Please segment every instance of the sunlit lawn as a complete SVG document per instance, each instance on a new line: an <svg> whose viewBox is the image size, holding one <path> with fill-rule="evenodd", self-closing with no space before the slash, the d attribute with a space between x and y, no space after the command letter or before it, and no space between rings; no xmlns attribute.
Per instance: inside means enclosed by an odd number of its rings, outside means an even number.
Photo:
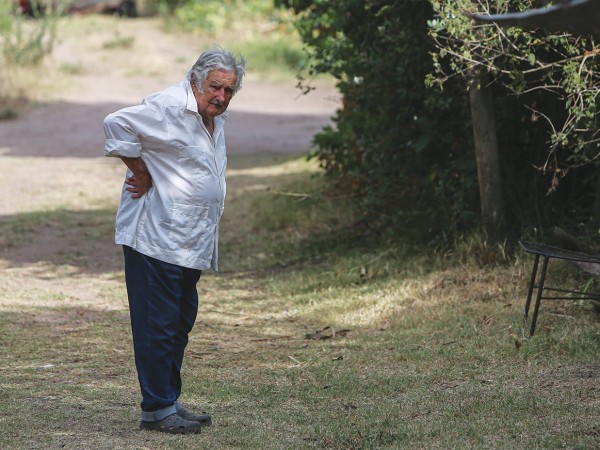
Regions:
<svg viewBox="0 0 600 450"><path fill-rule="evenodd" d="M198 437L176 437L137 431L139 399L132 356L120 255L111 242L115 200L112 189L89 189L75 200L48 192L26 210L2 218L3 255L0 288L2 363L0 374L1 448L488 448L595 448L598 436L598 318L582 304L544 305L537 334L529 340L521 314L530 260L519 254L509 264L485 268L427 255L401 240L384 242L362 240L342 225L352 218L346 205L321 196L323 180L311 176L316 168L302 159L250 155L230 158L230 198L223 226L223 272L207 275L200 281L201 312L188 349L184 373L185 403L214 414L214 426ZM89 162L89 169L105 180L118 175L110 163ZM561 268L556 276L569 278L569 268ZM14 161L3 160L3 170L10 170Z"/></svg>

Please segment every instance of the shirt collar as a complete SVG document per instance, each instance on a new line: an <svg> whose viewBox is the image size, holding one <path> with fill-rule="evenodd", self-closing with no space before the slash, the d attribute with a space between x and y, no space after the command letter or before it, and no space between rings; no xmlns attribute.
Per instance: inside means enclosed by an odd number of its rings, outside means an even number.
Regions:
<svg viewBox="0 0 600 450"><path fill-rule="evenodd" d="M198 110L197 103L192 90L190 81L186 79L183 83L184 84L184 88L187 94L186 109L192 112L198 113Z"/></svg>

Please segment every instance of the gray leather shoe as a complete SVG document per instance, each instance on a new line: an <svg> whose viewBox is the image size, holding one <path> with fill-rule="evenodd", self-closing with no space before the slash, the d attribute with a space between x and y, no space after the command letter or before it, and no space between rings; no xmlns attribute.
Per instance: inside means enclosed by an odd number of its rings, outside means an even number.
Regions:
<svg viewBox="0 0 600 450"><path fill-rule="evenodd" d="M177 413L180 417L188 421L198 422L202 427L209 426L212 424L211 416L207 414L203 414L197 415L189 412L184 409L180 409Z"/></svg>

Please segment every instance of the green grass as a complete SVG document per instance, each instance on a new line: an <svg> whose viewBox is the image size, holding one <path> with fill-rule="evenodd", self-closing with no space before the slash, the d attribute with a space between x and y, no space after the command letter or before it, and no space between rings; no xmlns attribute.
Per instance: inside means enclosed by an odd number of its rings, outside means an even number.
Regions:
<svg viewBox="0 0 600 450"><path fill-rule="evenodd" d="M262 37L255 38L247 41L237 42L232 42L229 46L234 53L243 55L249 62L248 70L261 75L266 76L270 79L282 78L291 73L298 73L305 69L307 62L307 57L303 50L298 38L293 35L288 36Z"/></svg>
<svg viewBox="0 0 600 450"><path fill-rule="evenodd" d="M102 48L106 50L123 49L127 50L133 48L136 39L132 36L123 36L117 35L102 44Z"/></svg>
<svg viewBox="0 0 600 450"><path fill-rule="evenodd" d="M200 39L213 43L218 43L231 49L234 53L244 55L248 62L247 72L263 80L274 81L289 81L290 76L302 75L306 77L308 70L308 56L304 49L300 38L293 24L293 14L285 9L274 8L272 0L227 1L209 0L208 1L196 2L178 8L174 15L163 15L164 27L172 32L178 32L182 28L197 35ZM319 77L329 79L325 74Z"/></svg>
<svg viewBox="0 0 600 450"><path fill-rule="evenodd" d="M106 266L93 267L98 253L83 251L77 258L66 258L59 248L40 262L12 263L31 240L42 242L49 229L62 229L67 251L88 248L90 234L110 247L109 210L86 208L79 217L71 209L24 212L5 218L0 233L13 244L1 248L4 271L0 273L0 328L2 332L0 379L0 447L5 448L151 448L155 449L232 448L281 449L338 448L596 448L600 424L597 416L599 367L597 361L600 339L597 316L581 303L543 304L536 336L530 339L521 315L530 259L512 253L503 265L480 265L461 256L445 257L430 254L408 242L366 238L354 228L352 208L329 192L312 165L299 158L254 155L230 156L230 194L223 225L222 274L207 273L200 282L201 310L188 348L184 371L184 404L213 413L215 425L198 436L169 436L137 431L138 388L135 379L124 288L118 251ZM551 274L564 282L581 283L583 277L565 265ZM319 331L329 339L306 339Z"/></svg>

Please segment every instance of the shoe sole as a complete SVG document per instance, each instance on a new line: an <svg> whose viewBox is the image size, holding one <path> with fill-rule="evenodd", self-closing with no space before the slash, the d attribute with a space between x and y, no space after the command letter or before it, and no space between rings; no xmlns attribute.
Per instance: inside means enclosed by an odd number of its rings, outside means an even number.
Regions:
<svg viewBox="0 0 600 450"><path fill-rule="evenodd" d="M187 428L174 428L160 427L162 426L157 427L149 426L140 424L140 429L147 431L153 431L171 434L201 434L201 427Z"/></svg>

